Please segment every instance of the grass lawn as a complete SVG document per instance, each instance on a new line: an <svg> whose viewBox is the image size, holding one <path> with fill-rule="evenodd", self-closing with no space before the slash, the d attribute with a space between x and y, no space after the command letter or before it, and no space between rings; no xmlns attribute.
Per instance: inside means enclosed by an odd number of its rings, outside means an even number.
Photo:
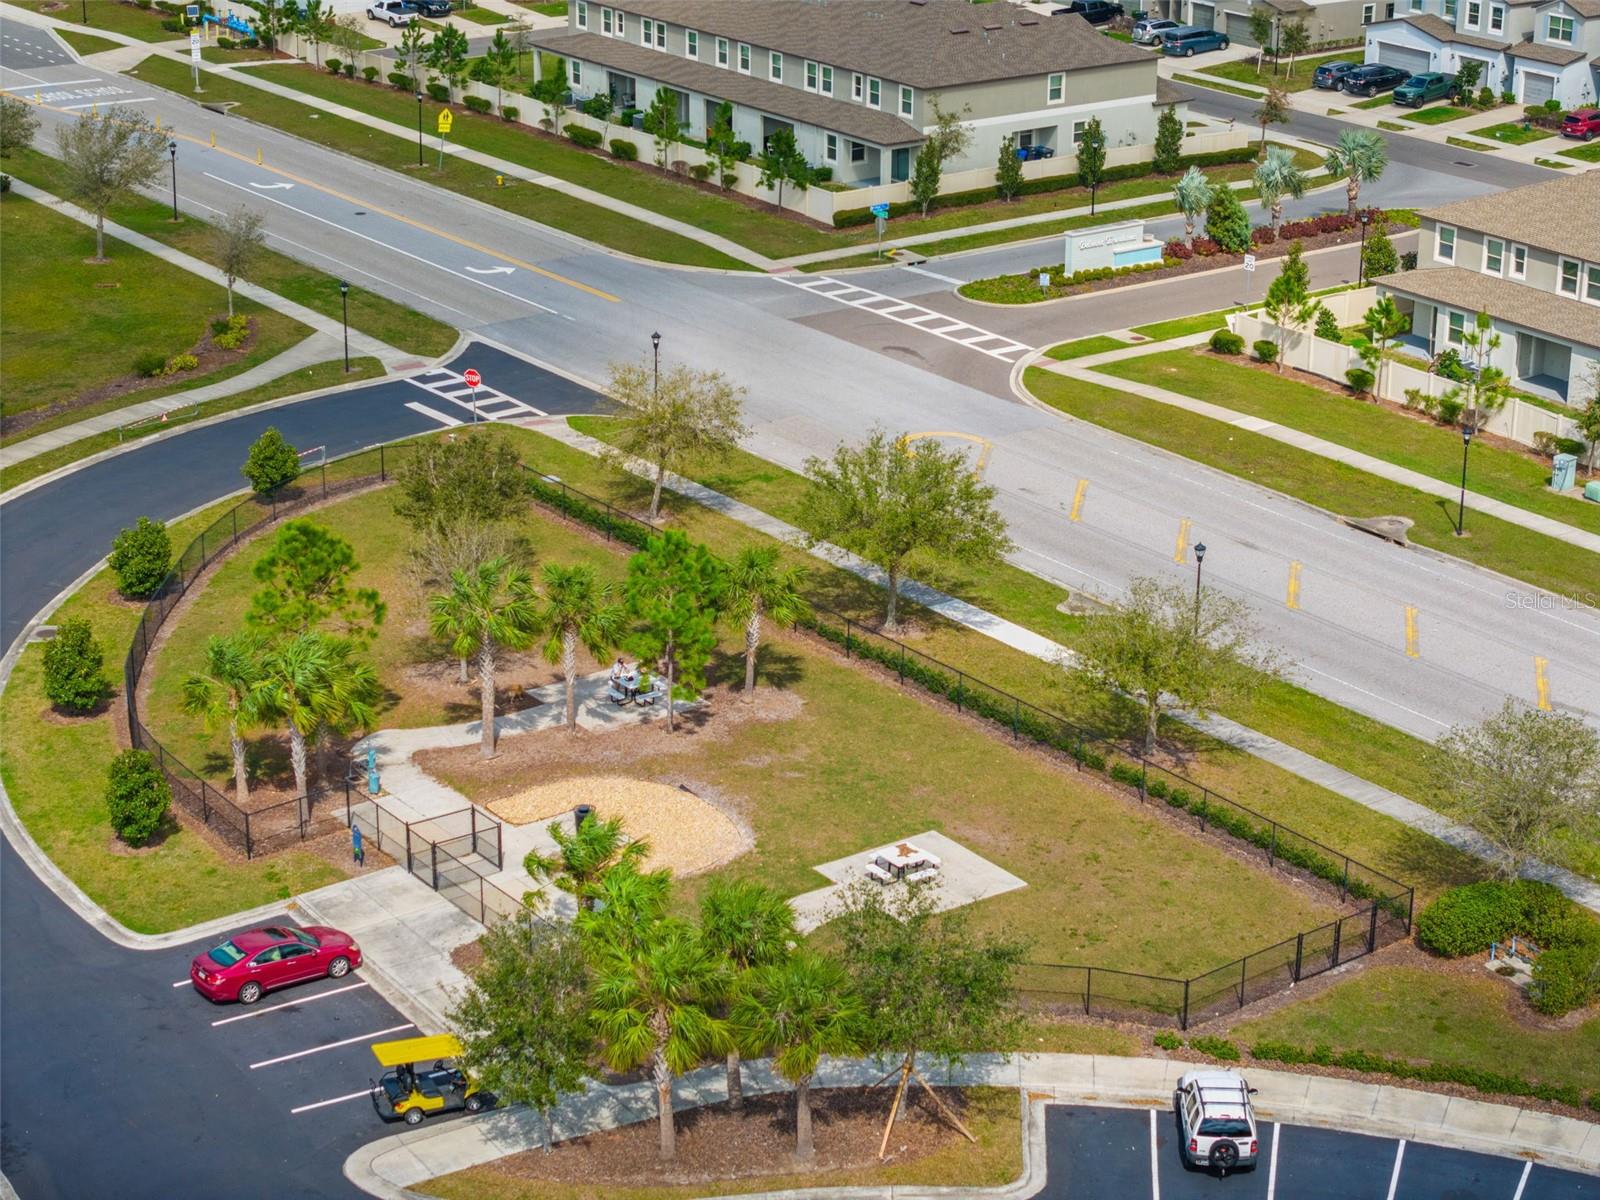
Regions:
<svg viewBox="0 0 1600 1200"><path fill-rule="evenodd" d="M611 248L652 260L726 269L745 269L745 264L687 238L539 186L514 180L505 187L496 187L494 171L449 157L442 172L434 167L415 168L415 141L374 131L358 123L323 113L313 127L306 119L306 105L210 73L203 78L207 101L237 101L234 113L381 166L418 175L423 180ZM191 87L188 65L177 61L152 56L131 72L142 80L189 96ZM339 80L312 67L265 67L279 83L290 83L290 73L377 94L378 88ZM457 141L472 136L468 129L477 121L463 116L456 125ZM404 99L410 122L415 122L415 101Z"/></svg>
<svg viewBox="0 0 1600 1200"><path fill-rule="evenodd" d="M1563 1029L1530 1029L1515 1013L1526 1007L1511 987L1485 974L1482 979L1406 966L1373 966L1318 995L1261 1019L1236 1024L1231 1035L1244 1044L1273 1039L1307 1046L1325 1044L1336 1050L1364 1050L1389 1057L1456 1064L1558 1085L1575 1084L1587 1092L1600 1088L1600 1016L1593 1016L1581 1025Z"/></svg>
<svg viewBox="0 0 1600 1200"><path fill-rule="evenodd" d="M1156 341L1163 341L1222 328L1226 325L1225 316L1232 312L1239 311L1242 306L1236 306L1228 309L1176 318L1170 320L1134 327L1131 331Z"/></svg>
<svg viewBox="0 0 1600 1200"><path fill-rule="evenodd" d="M1404 116L1406 120L1425 125L1436 125L1456 120L1468 115L1472 115L1478 110L1453 107L1447 104L1441 104L1412 111Z"/></svg>
<svg viewBox="0 0 1600 1200"><path fill-rule="evenodd" d="M1446 144L1458 148L1487 153L1496 152L1500 147L1488 145L1458 137L1451 136L1446 138Z"/></svg>
<svg viewBox="0 0 1600 1200"><path fill-rule="evenodd" d="M1379 128L1391 132L1403 132L1411 127L1402 123L1384 120L1379 120L1377 124Z"/></svg>
<svg viewBox="0 0 1600 1200"><path fill-rule="evenodd" d="M524 0L519 0L524 6L541 15L556 17L565 17L568 13L568 5L567 0L556 0L552 2L527 4Z"/></svg>
<svg viewBox="0 0 1600 1200"><path fill-rule="evenodd" d="M458 337L456 328L364 288L351 285L348 297L350 327L410 353L431 359L448 351ZM245 279L334 320L342 319L342 302L337 278L264 246L253 258L245 275ZM162 203L135 195L118 200L107 213L109 219L209 263L219 262L211 223L191 213L184 213L176 225L170 219L170 208ZM32 150L14 152L10 168L17 177L60 195L63 167L60 161Z"/></svg>
<svg viewBox="0 0 1600 1200"><path fill-rule="evenodd" d="M1542 166L1548 168L1562 170L1574 169L1575 164L1571 162L1561 161L1540 157L1536 157L1534 161L1536 165Z"/></svg>
<svg viewBox="0 0 1600 1200"><path fill-rule="evenodd" d="M1568 596L1592 591L1595 557L1586 551L1480 513L1474 513L1472 538L1454 537L1451 503L1274 441L1263 436L1124 392L1035 369L1028 371L1025 383L1037 398L1061 410L1326 509L1350 515L1394 514L1413 518L1410 540Z"/></svg>
<svg viewBox="0 0 1600 1200"><path fill-rule="evenodd" d="M80 439L0 469L0 492L78 460L122 444L221 414L279 398L362 380L381 377L384 373L383 365L374 357L351 358L351 372L345 373L342 359L321 363L285 375L261 385L173 413L166 422L150 420L119 433L112 431Z"/></svg>
<svg viewBox="0 0 1600 1200"><path fill-rule="evenodd" d="M1570 149L1566 149L1556 152L1562 156L1586 162L1600 162L1600 142L1581 145Z"/></svg>
<svg viewBox="0 0 1600 1200"><path fill-rule="evenodd" d="M99 28L149 42L171 41L184 36L161 28L161 22L170 15L153 7L145 9L117 0L95 0L86 6L75 3L62 6L55 0L7 0L7 2L35 12L43 12L60 21L89 28ZM88 14L87 23L82 19L85 6Z"/></svg>
<svg viewBox="0 0 1600 1200"><path fill-rule="evenodd" d="M122 43L92 34L71 30L57 29L56 34L80 55L87 55L118 48Z"/></svg>
<svg viewBox="0 0 1600 1200"><path fill-rule="evenodd" d="M498 25L509 21L513 19L499 12L474 5L463 9L459 9L451 13L452 18L458 17L467 21L482 25Z"/></svg>
<svg viewBox="0 0 1600 1200"><path fill-rule="evenodd" d="M52 715L42 689L43 644L27 645L0 699L0 717L7 733L0 747L0 773L15 811L47 854L98 903L132 930L147 933L162 932L276 900L338 880L341 873L320 858L299 850L244 864L221 857L202 837L181 828L150 849L135 853L117 850L102 797L106 768L119 749L111 713L67 721ZM120 684L120 663L139 617L139 608L113 599L114 580L108 568L97 575L55 614L56 621L79 616L90 621L105 651L108 673ZM179 548L233 501L173 526L173 541Z"/></svg>
<svg viewBox="0 0 1600 1200"><path fill-rule="evenodd" d="M1511 145L1525 144L1554 136L1553 131L1537 127L1524 128L1520 122L1506 122L1474 131L1475 135Z"/></svg>
<svg viewBox="0 0 1600 1200"><path fill-rule="evenodd" d="M1234 410L1307 432L1445 482L1459 481L1461 444L1458 430L1404 416L1364 400L1337 394L1266 371L1248 367L1203 351L1175 350L1106 364L1104 373L1216 402ZM1549 467L1522 454L1481 443L1473 448L1469 478L1472 491L1595 533L1600 533L1600 508L1548 491Z"/></svg>
<svg viewBox="0 0 1600 1200"><path fill-rule="evenodd" d="M66 401L131 373L134 357L145 350L169 356L191 349L206 333L209 320L226 311L225 289L107 236L107 264L82 266L94 253L95 239L92 229L13 193L0 204L0 232L7 249L0 267L0 326L5 330L4 411L7 416ZM236 300L236 310L255 319L257 331L251 348L218 370L181 374L53 419L56 424L226 378L291 347L312 332L292 319L244 300ZM46 428L53 422L39 422L30 432Z"/></svg>
<svg viewBox="0 0 1600 1200"><path fill-rule="evenodd" d="M1359 60L1361 48L1351 50L1309 58L1298 58L1293 65L1293 74L1287 74L1288 62L1279 64L1275 74L1273 64L1263 57L1262 64L1263 70L1258 71L1254 59L1238 60L1200 69L1202 74L1236 82L1249 84L1264 88L1275 86L1291 93L1311 89L1314 70L1327 62Z"/></svg>
<svg viewBox="0 0 1600 1200"><path fill-rule="evenodd" d="M1057 345L1046 351L1046 356L1055 360L1064 361L1101 353L1126 347L1132 344L1108 335L1097 335Z"/></svg>
<svg viewBox="0 0 1600 1200"><path fill-rule="evenodd" d="M1175 74L1173 78L1175 82L1184 83L1203 87L1248 99L1260 100L1262 93L1228 85L1207 77L1191 74Z"/></svg>
<svg viewBox="0 0 1600 1200"><path fill-rule="evenodd" d="M1370 110L1392 105L1393 101L1391 95L1384 93L1379 93L1378 95L1352 103L1351 107L1364 110Z"/></svg>
<svg viewBox="0 0 1600 1200"><path fill-rule="evenodd" d="M205 47L201 50L203 62L221 64L269 61L275 56L269 51L241 47L225 48L212 45Z"/></svg>
<svg viewBox="0 0 1600 1200"><path fill-rule="evenodd" d="M624 1187L549 1182L533 1177L508 1174L492 1163L439 1177L414 1186L417 1192L447 1200L689 1200L694 1197L765 1193L782 1189L850 1186L887 1188L896 1185L932 1184L955 1188L995 1188L1011 1183L1021 1173L1021 1119L1018 1095L1014 1089L969 1089L965 1120L977 1144L950 1138L945 1145L911 1161L861 1167L679 1185ZM828 1134L825 1123L817 1133L819 1147Z"/></svg>

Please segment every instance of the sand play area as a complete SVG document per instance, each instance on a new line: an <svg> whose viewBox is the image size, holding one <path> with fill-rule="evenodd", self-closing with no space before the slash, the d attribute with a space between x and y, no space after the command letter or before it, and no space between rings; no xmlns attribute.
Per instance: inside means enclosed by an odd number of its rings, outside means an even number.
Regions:
<svg viewBox="0 0 1600 1200"><path fill-rule="evenodd" d="M601 775L576 777L531 787L487 805L492 815L513 826L548 821L570 814L579 804L591 805L600 819L621 818L629 837L647 839L652 849L645 862L648 869L668 867L681 876L693 875L730 861L752 845L747 832L716 805L676 786L624 776Z"/></svg>

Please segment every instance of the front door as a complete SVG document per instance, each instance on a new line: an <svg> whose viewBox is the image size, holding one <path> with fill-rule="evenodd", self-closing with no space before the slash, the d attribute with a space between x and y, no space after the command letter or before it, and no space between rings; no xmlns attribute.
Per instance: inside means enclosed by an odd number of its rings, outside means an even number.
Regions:
<svg viewBox="0 0 1600 1200"><path fill-rule="evenodd" d="M902 147L893 150L891 157L891 181L896 182L902 182L908 180L910 175L910 149Z"/></svg>

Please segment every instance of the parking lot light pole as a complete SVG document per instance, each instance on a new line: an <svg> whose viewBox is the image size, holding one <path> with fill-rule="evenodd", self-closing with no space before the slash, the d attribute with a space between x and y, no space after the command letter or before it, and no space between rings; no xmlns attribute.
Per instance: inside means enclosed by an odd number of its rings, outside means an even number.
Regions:
<svg viewBox="0 0 1600 1200"><path fill-rule="evenodd" d="M653 392L655 397L659 398L659 348L661 340L661 334L653 331L651 338L654 360L654 377Z"/></svg>
<svg viewBox="0 0 1600 1200"><path fill-rule="evenodd" d="M423 144L423 105L424 95L420 90L415 93L417 104L417 132L418 164L419 168L424 165L423 160L424 149Z"/></svg>
<svg viewBox="0 0 1600 1200"><path fill-rule="evenodd" d="M1468 452L1475 430L1471 424L1463 424L1462 429L1463 453L1458 518L1455 531L1457 536L1463 536L1465 495L1468 461Z"/></svg>
<svg viewBox="0 0 1600 1200"><path fill-rule="evenodd" d="M1200 617L1202 569L1206 548L1203 542L1195 544L1196 575L1194 613L1194 634L1198 638Z"/></svg>
<svg viewBox="0 0 1600 1200"><path fill-rule="evenodd" d="M176 223L179 219L176 173L176 159L177 145L175 140L169 140L168 150L171 161L172 187L172 221Z"/></svg>
<svg viewBox="0 0 1600 1200"><path fill-rule="evenodd" d="M349 285L347 281L341 280L339 286L342 301L343 321L344 356L344 370L347 374L351 370L350 363L348 329L348 299Z"/></svg>

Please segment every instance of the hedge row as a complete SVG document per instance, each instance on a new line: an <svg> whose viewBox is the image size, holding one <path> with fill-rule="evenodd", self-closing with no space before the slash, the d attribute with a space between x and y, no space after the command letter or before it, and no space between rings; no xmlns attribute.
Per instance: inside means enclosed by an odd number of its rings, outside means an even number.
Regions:
<svg viewBox="0 0 1600 1200"><path fill-rule="evenodd" d="M637 549L644 549L652 531L631 518L616 515L565 488L530 473L528 477L528 490L539 502Z"/></svg>

